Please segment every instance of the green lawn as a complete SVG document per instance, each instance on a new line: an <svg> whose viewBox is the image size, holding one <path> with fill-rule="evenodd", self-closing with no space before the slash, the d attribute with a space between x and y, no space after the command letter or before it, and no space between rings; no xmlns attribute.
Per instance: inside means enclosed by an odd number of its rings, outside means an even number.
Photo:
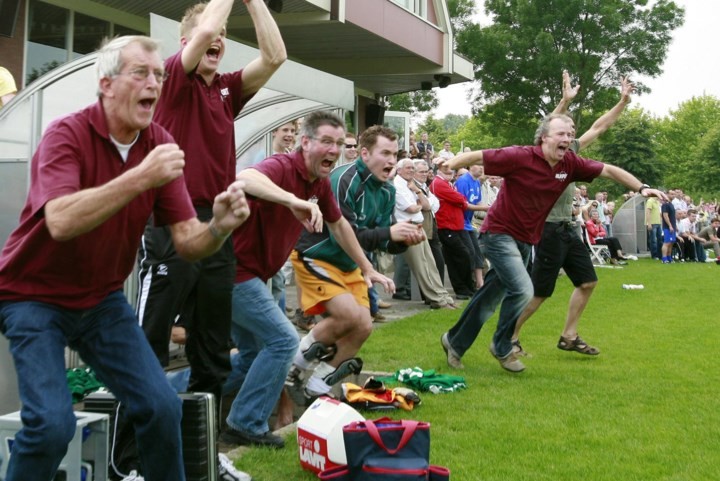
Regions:
<svg viewBox="0 0 720 481"><path fill-rule="evenodd" d="M665 265L644 258L622 269L597 269L600 282L579 326L582 337L602 351L597 358L561 351L555 347L562 327L571 287L566 277L559 278L556 293L526 325L522 338L524 348L533 354L524 373L514 374L504 371L486 350L497 320L492 318L464 359L465 371L455 371L447 367L438 337L458 319L458 311L431 311L377 328L361 352L367 370L393 371L401 367L416 366L465 376L469 389L458 393L441 395L422 394L423 404L410 413L398 412L393 415L431 422L431 462L449 467L454 481L589 480L705 481L719 478L720 454L720 419L718 395L720 375L713 366L718 345L718 294L720 267L710 263ZM253 475L255 481L309 480L317 478L299 468L294 436L284 450L252 449L237 462L239 467ZM622 290L622 283L645 284L645 290Z"/></svg>

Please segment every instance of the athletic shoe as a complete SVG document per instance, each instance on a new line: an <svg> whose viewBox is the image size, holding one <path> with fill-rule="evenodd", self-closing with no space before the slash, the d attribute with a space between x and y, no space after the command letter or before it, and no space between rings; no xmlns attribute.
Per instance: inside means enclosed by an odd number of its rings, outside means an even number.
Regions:
<svg viewBox="0 0 720 481"><path fill-rule="evenodd" d="M441 343L442 347L446 354L447 358L447 362L450 367L457 369L464 369L464 366L460 358L449 343L448 334L446 331L441 337Z"/></svg>
<svg viewBox="0 0 720 481"><path fill-rule="evenodd" d="M388 302L381 299L381 300L378 301L378 307L381 309L387 309L392 307L392 304Z"/></svg>
<svg viewBox="0 0 720 481"><path fill-rule="evenodd" d="M379 312L373 315L372 314L373 322L382 323L388 322L388 318Z"/></svg>
<svg viewBox="0 0 720 481"><path fill-rule="evenodd" d="M136 470L132 470L129 475L125 476L122 480L123 481L144 481L144 477L138 474Z"/></svg>
<svg viewBox="0 0 720 481"><path fill-rule="evenodd" d="M252 481L252 477L247 473L237 470L231 460L223 453L218 453L218 481Z"/></svg>
<svg viewBox="0 0 720 481"><path fill-rule="evenodd" d="M249 445L262 446L280 449L285 446L285 442L283 438L274 434L269 431L259 435L244 432L228 427L221 434L220 439L227 444L240 445Z"/></svg>
<svg viewBox="0 0 720 481"><path fill-rule="evenodd" d="M489 351L498 361L503 368L511 372L515 373L522 372L525 368L524 364L520 361L517 358L512 350L507 356L501 358L497 355L494 344L492 342L489 347Z"/></svg>

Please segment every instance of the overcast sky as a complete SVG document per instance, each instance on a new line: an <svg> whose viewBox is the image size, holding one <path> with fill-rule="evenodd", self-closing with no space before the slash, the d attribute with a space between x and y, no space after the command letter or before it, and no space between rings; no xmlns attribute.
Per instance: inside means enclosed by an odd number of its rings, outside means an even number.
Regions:
<svg viewBox="0 0 720 481"><path fill-rule="evenodd" d="M704 94L708 94L720 98L720 59L717 54L717 46L720 42L719 38L720 22L720 0L674 0L685 9L685 23L673 33L673 38L663 68L663 74L654 79L643 79L653 92L637 97L633 101L656 116L664 116L684 101ZM451 85L444 89L437 89L440 105L435 111L435 118L441 118L450 113L470 116L470 107L466 98L467 84ZM482 12L483 0L475 0L480 6L477 11Z"/></svg>

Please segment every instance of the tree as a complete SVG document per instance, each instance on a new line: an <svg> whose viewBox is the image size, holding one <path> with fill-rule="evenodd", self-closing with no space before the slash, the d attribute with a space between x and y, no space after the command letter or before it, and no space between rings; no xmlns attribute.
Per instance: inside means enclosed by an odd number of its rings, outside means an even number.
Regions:
<svg viewBox="0 0 720 481"><path fill-rule="evenodd" d="M591 124L582 120L585 115L594 116L607 110L616 102L617 94L615 88L621 75L654 77L660 74L673 31L684 22L684 10L669 0L659 0L648 7L648 0L562 0L485 0L485 7L495 23L486 27L472 24L457 32L457 50L472 60L476 67L475 77L480 83L480 93L474 100L474 112L494 121L508 143L514 143L530 137L538 119L552 111L560 97L561 71L566 68L580 84L581 89L572 107L579 132ZM638 84L639 91L647 91L643 84Z"/></svg>
<svg viewBox="0 0 720 481"><path fill-rule="evenodd" d="M593 157L596 152L598 159L625 169L634 175L643 182L652 185L659 185L661 178L661 169L655 150L653 131L653 118L640 108L635 108L626 112L620 117L612 128L600 138L598 147L593 151L583 152L583 156ZM626 187L603 179L599 179L593 182L593 191L606 190L611 196L616 197L626 191Z"/></svg>
<svg viewBox="0 0 720 481"><path fill-rule="evenodd" d="M436 108L439 102L436 93L432 90L425 91L423 90L409 92L393 95L388 97L389 102L388 109L394 111L409 112L412 117L422 112L429 112Z"/></svg>
<svg viewBox="0 0 720 481"><path fill-rule="evenodd" d="M688 174L685 179L686 190L692 192L693 198L698 200L698 196L704 196L708 199L712 198L716 198L720 190L720 125L716 124L699 140L693 160L693 168L689 170Z"/></svg>
<svg viewBox="0 0 720 481"><path fill-rule="evenodd" d="M442 120L436 119L431 113L425 120L425 121L417 126L416 133L416 139L420 141L420 135L424 132L428 133L428 139L435 147L435 153L442 149L442 143L449 138L449 133L444 126Z"/></svg>
<svg viewBox="0 0 720 481"><path fill-rule="evenodd" d="M705 156L707 151L702 155L699 151L701 144L705 144L704 140L716 126L720 125L720 99L709 95L695 97L680 104L677 110L671 111L670 115L657 122L657 150L663 166L665 184L669 187L679 187L685 189L689 187L688 180L704 169L698 169L698 163L704 163L708 160ZM715 179L706 178L708 189ZM704 191L703 182L698 182L697 187Z"/></svg>

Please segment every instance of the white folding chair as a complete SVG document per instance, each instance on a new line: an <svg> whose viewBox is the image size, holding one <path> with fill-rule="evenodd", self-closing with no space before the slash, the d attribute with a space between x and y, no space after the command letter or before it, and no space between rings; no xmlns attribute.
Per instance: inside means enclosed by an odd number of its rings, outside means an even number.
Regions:
<svg viewBox="0 0 720 481"><path fill-rule="evenodd" d="M589 236L587 230L584 226L582 229L584 237L585 243L589 250L593 264L604 265L607 259L611 258L610 253L608 246L604 245L595 244L591 244Z"/></svg>

